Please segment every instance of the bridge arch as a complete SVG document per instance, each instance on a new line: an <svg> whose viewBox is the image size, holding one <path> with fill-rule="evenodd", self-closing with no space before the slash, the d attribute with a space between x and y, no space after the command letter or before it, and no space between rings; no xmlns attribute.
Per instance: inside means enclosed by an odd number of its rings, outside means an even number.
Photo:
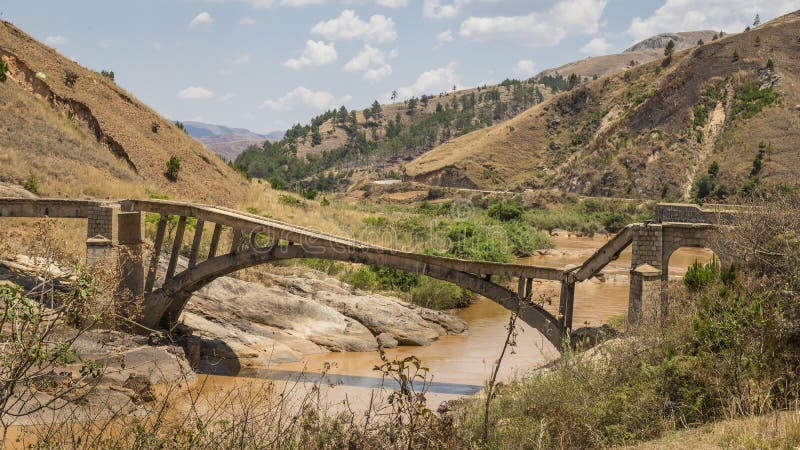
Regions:
<svg viewBox="0 0 800 450"><path fill-rule="evenodd" d="M483 277L453 269L442 265L419 261L401 254L374 253L368 250L348 249L332 246L279 245L266 250L257 248L213 257L168 279L161 287L146 296L143 321L168 327L177 320L193 293L220 277L228 275L239 270L281 260L316 258L389 267L419 274L456 284L463 288L488 298L511 310L516 310L520 301L519 308L520 319L541 332L550 341L559 348L563 334L563 328L559 320L540 306L525 299L520 300L520 295Z"/></svg>

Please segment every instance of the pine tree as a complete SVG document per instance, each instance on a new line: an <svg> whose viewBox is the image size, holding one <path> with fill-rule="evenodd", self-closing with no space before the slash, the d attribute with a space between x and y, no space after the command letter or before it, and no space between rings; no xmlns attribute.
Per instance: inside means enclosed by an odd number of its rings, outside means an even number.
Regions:
<svg viewBox="0 0 800 450"><path fill-rule="evenodd" d="M675 48L675 44L673 40L670 40L667 44L663 54L667 57L671 57L673 53Z"/></svg>
<svg viewBox="0 0 800 450"><path fill-rule="evenodd" d="M761 24L760 15L757 13L755 16L753 23L753 27L757 27Z"/></svg>

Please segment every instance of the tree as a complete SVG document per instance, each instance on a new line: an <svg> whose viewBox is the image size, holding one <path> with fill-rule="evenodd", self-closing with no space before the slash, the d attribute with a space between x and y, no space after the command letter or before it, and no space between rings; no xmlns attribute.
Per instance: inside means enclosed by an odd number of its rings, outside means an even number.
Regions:
<svg viewBox="0 0 800 450"><path fill-rule="evenodd" d="M174 124L177 128L187 134L188 134L188 130L185 127L183 123L179 121L175 121Z"/></svg>
<svg viewBox="0 0 800 450"><path fill-rule="evenodd" d="M753 27L757 27L761 24L760 15L757 13L754 18L753 25Z"/></svg>
<svg viewBox="0 0 800 450"><path fill-rule="evenodd" d="M0 60L0 82L5 82L7 78L8 65L4 62L4 61Z"/></svg>
<svg viewBox="0 0 800 450"><path fill-rule="evenodd" d="M318 127L312 127L312 147L314 147L321 144L322 142L322 137Z"/></svg>
<svg viewBox="0 0 800 450"><path fill-rule="evenodd" d="M755 40L755 46L757 47L761 45L761 41L760 36L757 36Z"/></svg>
<svg viewBox="0 0 800 450"><path fill-rule="evenodd" d="M673 40L670 40L667 44L664 51L664 55L667 57L671 57L675 49L675 44Z"/></svg>
<svg viewBox="0 0 800 450"><path fill-rule="evenodd" d="M392 101L396 101L398 97L398 92L395 90L393 90L391 95L391 99Z"/></svg>
<svg viewBox="0 0 800 450"><path fill-rule="evenodd" d="M699 39L697 42L697 46L701 46L705 44L704 43L703 39Z"/></svg>
<svg viewBox="0 0 800 450"><path fill-rule="evenodd" d="M709 166L708 170L708 174L713 177L717 176L719 172L719 164L715 161Z"/></svg>
<svg viewBox="0 0 800 450"><path fill-rule="evenodd" d="M416 108L418 104L418 101L416 97L412 97L407 101L407 105L409 112L413 112Z"/></svg>
<svg viewBox="0 0 800 450"><path fill-rule="evenodd" d="M381 114L382 112L382 108L380 104L376 99L372 104L371 107L371 111L372 115L377 116ZM392 93L394 94L397 92L395 91Z"/></svg>
<svg viewBox="0 0 800 450"><path fill-rule="evenodd" d="M767 70L774 71L775 69L774 61L770 58L767 62L766 67Z"/></svg>
<svg viewBox="0 0 800 450"><path fill-rule="evenodd" d="M114 71L110 71L102 70L101 73L101 75L113 81L115 80L115 76Z"/></svg>
<svg viewBox="0 0 800 450"><path fill-rule="evenodd" d="M166 164L167 170L166 174L168 178L174 181L177 180L178 174L180 170L180 160L176 155L172 155Z"/></svg>

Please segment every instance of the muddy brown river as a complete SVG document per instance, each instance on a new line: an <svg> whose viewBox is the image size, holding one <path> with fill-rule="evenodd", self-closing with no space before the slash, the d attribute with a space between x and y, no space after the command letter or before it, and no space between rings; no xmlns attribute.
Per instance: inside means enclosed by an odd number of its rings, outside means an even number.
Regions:
<svg viewBox="0 0 800 450"><path fill-rule="evenodd" d="M418 357L429 370L431 381L428 397L429 403L435 406L439 401L477 393L490 376L493 364L500 353L506 334L509 312L489 299L479 298L470 306L455 312L469 324L469 333L461 336L444 336L426 347L401 347L386 351L390 358ZM299 362L274 365L258 369L246 369L237 377L207 376L202 379L209 389L217 390L257 380L292 380L310 384L320 382L330 387L326 393L331 403L346 399L357 406L367 402L376 389L393 386L374 371L374 366L381 363L376 352L311 354ZM604 269L604 282L594 278L576 285L574 326L604 324L615 316L624 316L627 312L628 278L631 252L629 248ZM512 354L505 356L498 379L506 380L547 363L558 356L556 349L537 331L519 321L517 343ZM522 263L560 267L570 264L580 264L607 240L601 237L590 238L558 237L554 239L557 247L546 254L521 259ZM670 260L670 276L680 277L695 260L708 261L712 255L711 250L686 248L677 251ZM535 282L533 295L551 299L552 304L546 307L554 313L557 308L560 285L555 282Z"/></svg>

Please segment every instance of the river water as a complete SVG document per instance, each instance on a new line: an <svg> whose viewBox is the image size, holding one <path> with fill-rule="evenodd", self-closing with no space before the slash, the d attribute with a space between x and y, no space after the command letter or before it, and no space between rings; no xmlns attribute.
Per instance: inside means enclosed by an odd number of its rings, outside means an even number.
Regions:
<svg viewBox="0 0 800 450"><path fill-rule="evenodd" d="M479 298L470 306L455 313L469 324L469 334L458 336L445 336L425 347L403 347L387 350L389 359L417 356L428 369L431 381L427 398L433 407L441 401L477 393L490 376L494 361L498 358L505 340L509 312L489 299ZM320 382L328 386L327 395L332 404L347 399L350 404L357 406L369 402L376 389L383 387L393 388L373 368L381 362L376 352L310 354L300 362L281 364L259 369L247 369L235 377L207 376L201 380L214 390L257 380L292 380L310 384ZM575 327L607 323L613 316L623 316L627 313L628 279L631 253L629 248L604 269L604 280L593 279L577 284L573 322ZM556 350L539 332L518 321L516 344L511 354L507 354L502 363L498 380L505 380L544 365L558 356ZM555 237L556 248L545 254L521 259L521 263L560 267L570 264L580 264L607 241L603 238ZM711 250L685 248L677 251L670 260L670 275L676 277L682 275L695 260L708 261L712 255ZM534 298L550 299L551 303L545 307L555 313L557 309L560 284L556 282L534 282Z"/></svg>

